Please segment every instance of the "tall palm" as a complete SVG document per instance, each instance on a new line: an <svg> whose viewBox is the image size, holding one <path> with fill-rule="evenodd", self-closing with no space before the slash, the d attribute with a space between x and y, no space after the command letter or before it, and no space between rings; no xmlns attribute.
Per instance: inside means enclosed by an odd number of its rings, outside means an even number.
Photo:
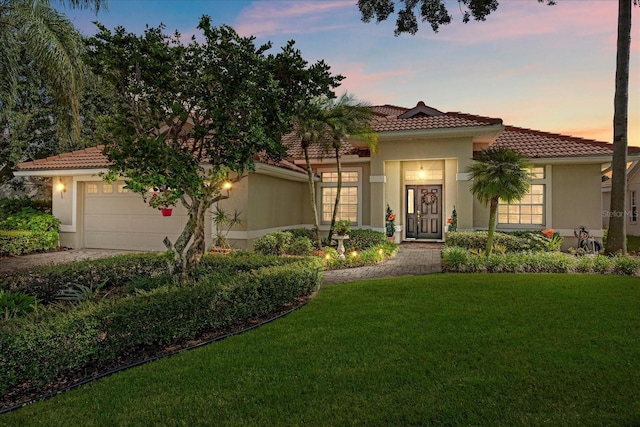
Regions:
<svg viewBox="0 0 640 427"><path fill-rule="evenodd" d="M320 236L318 212L316 202L315 179L310 160L309 150L312 146L317 145L326 132L326 123L323 121L324 113L321 107L321 101L316 99L305 105L303 109L296 115L296 130L297 134L301 139L301 145L304 155L310 194L310 199L314 223L314 237L318 248L322 250L322 240Z"/></svg>
<svg viewBox="0 0 640 427"><path fill-rule="evenodd" d="M496 224L497 209L499 200L510 202L520 200L527 192L529 188L530 172L526 169L527 165L520 154L510 149L498 147L481 150L475 162L467 168L466 172L470 174L473 181L471 191L485 206L489 205L490 209L488 237L485 255L489 256L492 252L493 240Z"/></svg>
<svg viewBox="0 0 640 427"><path fill-rule="evenodd" d="M342 183L342 178L341 151L344 141L351 136L366 142L370 150L375 153L377 149L377 134L372 126L373 111L368 105L345 93L341 97L336 100L328 100L324 108L326 112L326 116L325 121L328 127L328 139L325 140L325 151L332 151L336 159L337 173L337 182L336 195L329 232L330 237L333 233L341 195Z"/></svg>
<svg viewBox="0 0 640 427"><path fill-rule="evenodd" d="M49 0L0 0L0 76L0 114L5 114L15 101L19 61L23 60L19 54L21 46L24 46L35 67L38 68L53 97L58 113L58 121L61 125L60 131L70 131L73 136L79 136L79 99L84 80L84 67L81 60L83 45L82 37L75 29L67 17L53 8ZM97 12L102 5L106 5L106 0L59 0L58 4L75 8L91 8Z"/></svg>

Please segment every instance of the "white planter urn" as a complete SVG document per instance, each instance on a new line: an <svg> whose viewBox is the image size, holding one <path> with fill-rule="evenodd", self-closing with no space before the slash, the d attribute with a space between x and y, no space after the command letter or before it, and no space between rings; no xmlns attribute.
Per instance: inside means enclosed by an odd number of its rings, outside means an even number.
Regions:
<svg viewBox="0 0 640 427"><path fill-rule="evenodd" d="M339 259L345 259L345 257L344 252L345 254L344 240L350 239L348 235L342 235L334 234L333 236L332 234L332 239L337 240L338 244L337 250Z"/></svg>

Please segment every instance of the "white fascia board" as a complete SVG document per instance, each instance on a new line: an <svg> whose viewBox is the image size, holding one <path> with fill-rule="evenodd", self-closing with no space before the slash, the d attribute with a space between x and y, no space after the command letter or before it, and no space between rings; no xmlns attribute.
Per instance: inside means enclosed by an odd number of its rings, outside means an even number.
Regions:
<svg viewBox="0 0 640 427"><path fill-rule="evenodd" d="M307 182L308 178L307 175L302 173L293 171L279 167L262 163L255 163L255 172L260 174L274 177L284 179L291 181L303 182Z"/></svg>
<svg viewBox="0 0 640 427"><path fill-rule="evenodd" d="M493 136L497 137L504 129L504 125L484 125L486 126L459 127L455 128L439 129L406 130L402 131L390 131L378 132L378 139L393 139L404 138L408 139L423 138L451 138L466 137Z"/></svg>
<svg viewBox="0 0 640 427"><path fill-rule="evenodd" d="M356 163L368 163L371 161L371 157L361 157L357 155L348 155L340 157L342 163L347 163L351 164ZM336 160L335 157L326 157L324 158L318 158L310 159L310 164L336 164ZM297 165L306 165L306 161L303 159L296 159L292 162Z"/></svg>
<svg viewBox="0 0 640 427"><path fill-rule="evenodd" d="M613 160L611 156L595 156L593 157L585 156L583 157L567 157L545 158L529 158L525 159L527 162L535 164L602 164L609 163ZM628 156L626 160L631 161L636 159L640 159L640 155L634 155L632 156Z"/></svg>
<svg viewBox="0 0 640 427"><path fill-rule="evenodd" d="M17 171L13 171L14 176L18 176L23 177L27 176L46 177L68 176L89 175L95 175L97 176L102 173L107 173L108 171L105 167L100 169L86 169L64 170L33 170Z"/></svg>

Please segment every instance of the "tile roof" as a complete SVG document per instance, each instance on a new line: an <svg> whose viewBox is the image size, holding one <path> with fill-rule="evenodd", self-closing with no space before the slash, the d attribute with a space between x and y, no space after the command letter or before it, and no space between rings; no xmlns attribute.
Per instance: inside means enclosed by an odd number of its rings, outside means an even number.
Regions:
<svg viewBox="0 0 640 427"><path fill-rule="evenodd" d="M105 155L102 153L104 146L101 145L45 158L33 161L20 163L16 166L16 170L23 171L65 170L100 169L107 168L110 163ZM279 162L268 159L262 154L254 155L254 160L258 162L287 169L295 172L306 173L304 169L286 160L279 161Z"/></svg>
<svg viewBox="0 0 640 427"><path fill-rule="evenodd" d="M423 130L446 129L498 125L502 124L502 120L497 118L491 118L460 113L454 113L450 112L435 116L417 115L409 118L389 117L382 119L376 120L373 125L376 131L380 133L385 132L402 131Z"/></svg>
<svg viewBox="0 0 640 427"><path fill-rule="evenodd" d="M599 156L611 156L613 153L613 145L609 143L605 142L558 134L510 126L505 126L505 129L491 146L495 147L499 146L513 149L528 158L534 159L539 158L580 157ZM629 147L629 154L640 154L640 147Z"/></svg>
<svg viewBox="0 0 640 427"><path fill-rule="evenodd" d="M605 142L504 125L504 129L490 146L503 146L516 150L528 158L536 159L547 158L612 156L613 145ZM405 131L455 129L488 126L502 125L502 119L454 112L444 113L427 106L421 101L412 109L390 105L371 107L374 113L373 127L379 133ZM102 145L33 161L17 164L16 171L62 170L104 168L108 166L108 160L102 153ZM287 146L290 157L294 159L303 159L304 155L300 144L302 140L294 131L283 136L283 143ZM368 157L368 151L345 141L340 151L341 155L353 154ZM298 172L305 171L288 161L276 162L267 161L263 156L257 156L256 161L281 167ZM310 147L309 154L312 159L333 158L333 153L315 145ZM630 146L629 154L640 155L640 147Z"/></svg>
<svg viewBox="0 0 640 427"><path fill-rule="evenodd" d="M109 167L109 161L102 152L104 146L96 146L70 152L37 160L20 163L16 165L16 170L32 171L49 170L64 170L87 169L97 169Z"/></svg>

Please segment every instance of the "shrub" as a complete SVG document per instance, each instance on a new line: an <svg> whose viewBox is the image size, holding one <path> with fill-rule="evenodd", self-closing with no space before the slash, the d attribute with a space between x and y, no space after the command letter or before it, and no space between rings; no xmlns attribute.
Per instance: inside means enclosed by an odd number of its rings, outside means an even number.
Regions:
<svg viewBox="0 0 640 427"><path fill-rule="evenodd" d="M349 239L344 241L345 249L347 251L357 250L360 251L364 251L387 242L385 233L368 229L354 229L349 232Z"/></svg>
<svg viewBox="0 0 640 427"><path fill-rule="evenodd" d="M36 304L36 298L22 293L15 293L13 292L0 290L0 317L7 319L14 317L22 316L35 310Z"/></svg>
<svg viewBox="0 0 640 427"><path fill-rule="evenodd" d="M0 218L12 214L16 214L25 208L31 208L40 212L51 213L51 200L37 199L32 199L26 196L22 197L14 198L0 198Z"/></svg>
<svg viewBox="0 0 640 427"><path fill-rule="evenodd" d="M44 303L51 303L59 291L72 287L78 284L90 287L95 287L104 282L105 291L111 286L124 285L134 278L139 277L156 277L164 273L166 269L166 263L163 255L154 253L139 253L92 260L86 260L53 266L42 266L26 271L22 271L0 278L0 289L22 292L36 297Z"/></svg>
<svg viewBox="0 0 640 427"><path fill-rule="evenodd" d="M321 282L321 260L312 257L287 259L280 265L267 265L252 271L241 272L231 280L216 273L203 276L196 284L185 286L162 286L122 298L91 301L69 307L65 310L49 310L43 316L5 321L0 339L0 394L27 381L37 385L52 381L66 371L81 368L91 363L113 359L136 350L179 343L197 336L204 331L221 332L254 318L272 313L315 291ZM256 262L256 258L244 257L252 263ZM219 262L209 259L209 267ZM263 258L269 263L271 258Z"/></svg>
<svg viewBox="0 0 640 427"><path fill-rule="evenodd" d="M27 207L14 214L10 214L1 219L0 220L0 230L21 230L37 232L44 232L57 231L60 224L60 221L52 215L40 212L32 208Z"/></svg>
<svg viewBox="0 0 640 427"><path fill-rule="evenodd" d="M254 252L264 255L284 255L293 237L293 236L290 232L282 231L272 232L259 238L254 241Z"/></svg>
<svg viewBox="0 0 640 427"><path fill-rule="evenodd" d="M287 253L293 255L304 256L308 255L312 252L314 247L310 238L309 239L307 236L294 238L287 249Z"/></svg>
<svg viewBox="0 0 640 427"><path fill-rule="evenodd" d="M470 252L465 248L458 246L445 246L442 250L442 266L443 272L463 272L468 271L469 265L469 259L471 256Z"/></svg>
<svg viewBox="0 0 640 427"><path fill-rule="evenodd" d="M345 252L345 259L339 259L337 250L329 247L325 248L325 269L335 269L357 267L375 264L386 260L394 256L397 252L399 246L385 240L384 242L375 246L362 251L358 251L354 249Z"/></svg>
<svg viewBox="0 0 640 427"><path fill-rule="evenodd" d="M640 267L640 262L632 257L619 255L613 258L613 270L614 274L629 275L635 275Z"/></svg>
<svg viewBox="0 0 640 427"><path fill-rule="evenodd" d="M57 247L59 236L57 231L44 232L24 231L14 230L16 231L0 231L0 254L19 255L41 251L49 250Z"/></svg>
<svg viewBox="0 0 640 427"><path fill-rule="evenodd" d="M520 231L516 232L494 232L494 248L504 248L505 252L542 251L555 251L559 250L563 239L557 235L550 238L546 237L539 232L527 231ZM464 232L457 232L450 232L446 234L446 246L458 246L470 249L476 249L485 250L488 237L488 232L484 231Z"/></svg>

